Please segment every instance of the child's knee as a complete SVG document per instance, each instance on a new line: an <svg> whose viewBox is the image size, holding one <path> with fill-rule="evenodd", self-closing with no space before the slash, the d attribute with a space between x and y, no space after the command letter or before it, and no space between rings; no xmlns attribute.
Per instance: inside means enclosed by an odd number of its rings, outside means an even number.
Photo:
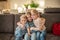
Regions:
<svg viewBox="0 0 60 40"><path fill-rule="evenodd" d="M28 37L28 33L27 34L26 32L25 37Z"/></svg>
<svg viewBox="0 0 60 40"><path fill-rule="evenodd" d="M46 34L46 32L44 30L41 34L41 36L45 36Z"/></svg>
<svg viewBox="0 0 60 40"><path fill-rule="evenodd" d="M24 37L24 40L29 40L30 38L30 37L27 32Z"/></svg>
<svg viewBox="0 0 60 40"><path fill-rule="evenodd" d="M37 32L37 35L40 35L40 32Z"/></svg>
<svg viewBox="0 0 60 40"><path fill-rule="evenodd" d="M45 33L41 33L40 36L40 37L44 37L45 35Z"/></svg>
<svg viewBox="0 0 60 40"><path fill-rule="evenodd" d="M36 37L36 33L32 33L31 37L32 35L32 37Z"/></svg>
<svg viewBox="0 0 60 40"><path fill-rule="evenodd" d="M31 40L36 40L36 33L32 33L31 38Z"/></svg>

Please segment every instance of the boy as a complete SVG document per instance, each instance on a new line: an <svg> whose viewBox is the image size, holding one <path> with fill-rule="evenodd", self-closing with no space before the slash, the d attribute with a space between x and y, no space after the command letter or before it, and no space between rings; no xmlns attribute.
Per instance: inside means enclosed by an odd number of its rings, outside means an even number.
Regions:
<svg viewBox="0 0 60 40"><path fill-rule="evenodd" d="M27 24L26 26L27 18L25 15L22 15L20 18L20 23L19 21L20 25L19 24L15 31L15 38L16 36L15 40L22 40L22 38L26 33L26 28Z"/></svg>
<svg viewBox="0 0 60 40"><path fill-rule="evenodd" d="M31 27L35 27L34 22L33 24L33 19L31 17L31 12L27 12L26 14L27 18L27 22L29 26L27 26L28 33L26 33L25 38L25 40L31 40L29 39L33 40L37 40L36 39L36 34L30 30ZM33 37L34 35L35 37Z"/></svg>
<svg viewBox="0 0 60 40"><path fill-rule="evenodd" d="M45 24L45 19L40 17L39 18L39 14L38 11L34 10L31 10L31 16L33 20L34 24L36 27L31 27L30 30L34 30L38 32L36 33L37 35L37 40L44 40L45 32L46 34L45 30L46 28L44 24Z"/></svg>

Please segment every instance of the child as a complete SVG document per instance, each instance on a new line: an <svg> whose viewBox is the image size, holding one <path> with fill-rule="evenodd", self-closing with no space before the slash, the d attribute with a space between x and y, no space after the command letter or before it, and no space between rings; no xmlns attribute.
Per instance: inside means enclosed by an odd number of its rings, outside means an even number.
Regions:
<svg viewBox="0 0 60 40"><path fill-rule="evenodd" d="M25 15L22 15L20 18L20 23L19 21L20 25L19 24L15 31L15 38L16 36L15 40L22 40L22 38L26 33L26 28L27 24L26 26L27 18Z"/></svg>
<svg viewBox="0 0 60 40"><path fill-rule="evenodd" d="M35 36L36 34L30 30L31 27L35 27L34 22L33 24L33 19L31 17L31 13L29 12L26 13L27 18L27 22L29 26L27 26L28 33L26 33L25 38L25 40L31 40L29 39L34 40L36 40L36 36ZM34 35L35 37L33 37Z"/></svg>
<svg viewBox="0 0 60 40"><path fill-rule="evenodd" d="M33 20L34 24L36 27L32 27L29 29L37 31L36 35L37 33L37 40L44 40L45 32L46 34L45 30L46 28L44 24L45 24L45 19L40 17L39 18L39 14L38 11L34 10L31 10L31 16Z"/></svg>

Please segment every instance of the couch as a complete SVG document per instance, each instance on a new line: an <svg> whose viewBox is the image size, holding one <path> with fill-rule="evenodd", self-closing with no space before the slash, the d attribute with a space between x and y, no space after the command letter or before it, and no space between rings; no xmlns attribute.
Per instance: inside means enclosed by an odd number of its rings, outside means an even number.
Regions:
<svg viewBox="0 0 60 40"><path fill-rule="evenodd" d="M58 36L54 35L52 31L53 25L55 23L59 23L60 21L60 14L56 14L58 13L54 14L55 13L52 14L47 13L47 14L42 15L46 20L46 24L45 22L47 34L46 35L46 40L60 40L60 36Z"/></svg>
<svg viewBox="0 0 60 40"><path fill-rule="evenodd" d="M0 40L14 40L14 34L15 28L17 27L16 23L19 21L19 17L23 14L0 14ZM60 14L55 13L57 14L51 13L53 14L47 13L40 15L46 19L46 23L45 24L47 29L46 30L47 34L46 32L46 40L60 40L60 36L57 36L52 33L52 25L57 22L60 22Z"/></svg>
<svg viewBox="0 0 60 40"><path fill-rule="evenodd" d="M9 14L0 14L0 40L10 40L14 32L13 29L14 29L13 26L13 15Z"/></svg>

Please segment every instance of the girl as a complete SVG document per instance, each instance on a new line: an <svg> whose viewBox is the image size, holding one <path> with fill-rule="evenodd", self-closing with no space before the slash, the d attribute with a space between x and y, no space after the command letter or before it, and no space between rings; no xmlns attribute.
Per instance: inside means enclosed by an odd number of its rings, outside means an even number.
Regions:
<svg viewBox="0 0 60 40"><path fill-rule="evenodd" d="M39 17L39 12L36 10L31 10L31 16L33 20L34 24L36 27L32 27L29 29L37 31L36 32L37 40L44 40L46 32L45 31L46 28L44 24L45 24L45 18L43 18Z"/></svg>

